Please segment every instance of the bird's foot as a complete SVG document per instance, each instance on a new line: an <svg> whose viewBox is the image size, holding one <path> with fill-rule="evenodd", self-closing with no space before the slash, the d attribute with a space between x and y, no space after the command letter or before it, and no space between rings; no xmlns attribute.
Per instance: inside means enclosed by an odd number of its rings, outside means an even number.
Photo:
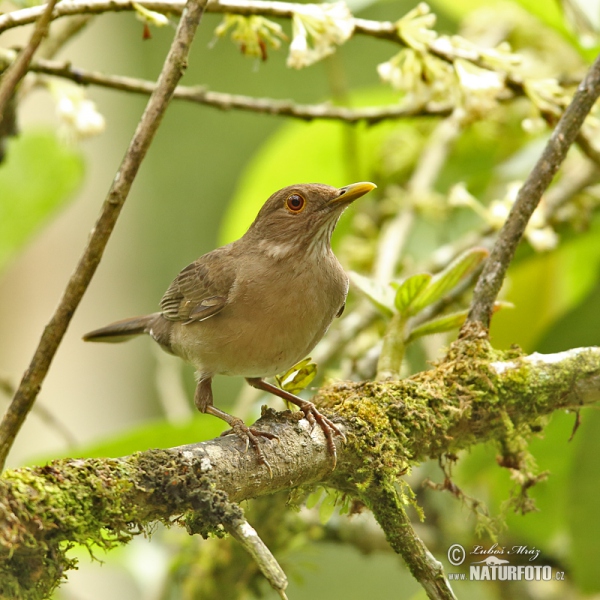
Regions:
<svg viewBox="0 0 600 600"><path fill-rule="evenodd" d="M236 419L230 423L232 428L222 433L221 436L232 435L236 435L245 442L245 452L247 452L250 445L252 445L259 463L264 465L269 472L271 479L273 476L272 469L260 446L259 438L262 437L271 440L275 439L279 442L279 438L274 434L246 426L241 419Z"/></svg>
<svg viewBox="0 0 600 600"><path fill-rule="evenodd" d="M328 418L320 412L312 402L308 401L304 401L300 405L298 405L313 429L316 423L319 425L325 436L328 448L333 458L334 469L337 463L337 453L333 435L339 435L345 443L346 438L343 432Z"/></svg>

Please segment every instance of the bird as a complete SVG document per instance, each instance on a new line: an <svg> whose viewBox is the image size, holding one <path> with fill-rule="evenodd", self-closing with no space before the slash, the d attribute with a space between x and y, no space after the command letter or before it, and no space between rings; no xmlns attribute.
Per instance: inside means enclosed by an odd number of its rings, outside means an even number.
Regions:
<svg viewBox="0 0 600 600"><path fill-rule="evenodd" d="M253 387L273 394L298 406L313 428L317 423L323 431L335 466L337 457L334 435L344 437L343 432L312 403L264 380L289 369L307 356L324 335L335 317L340 317L344 309L349 285L348 277L331 249L331 237L340 216L351 203L377 187L371 182L359 182L339 188L317 183L291 185L278 190L269 197L244 235L237 240L205 254L184 268L171 283L160 302L160 310L151 314L124 319L85 334L83 340L97 342L121 342L146 333L164 350L181 358L195 367L197 384L193 401L200 412L210 414L227 422L230 428L225 434L235 434L254 448L259 462L271 468L260 446L259 438L277 439L275 435L244 424L242 420L215 407L213 403L212 380L215 375L242 376Z"/></svg>

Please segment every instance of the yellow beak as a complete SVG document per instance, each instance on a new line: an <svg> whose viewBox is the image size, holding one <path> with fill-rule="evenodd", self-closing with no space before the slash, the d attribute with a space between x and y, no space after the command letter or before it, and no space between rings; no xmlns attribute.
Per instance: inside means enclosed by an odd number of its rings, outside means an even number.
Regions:
<svg viewBox="0 0 600 600"><path fill-rule="evenodd" d="M339 189L339 196L338 196L329 202L333 203L341 202L346 203L350 203L371 191L377 187L376 185L370 182L357 182L359 183L350 184Z"/></svg>

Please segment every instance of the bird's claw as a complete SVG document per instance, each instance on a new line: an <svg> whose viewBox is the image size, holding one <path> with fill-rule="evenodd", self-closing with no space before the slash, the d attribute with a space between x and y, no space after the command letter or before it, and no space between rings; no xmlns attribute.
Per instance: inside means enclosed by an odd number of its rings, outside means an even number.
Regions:
<svg viewBox="0 0 600 600"><path fill-rule="evenodd" d="M328 448L333 458L333 468L335 469L337 462L337 450L333 438L334 434L340 436L344 442L346 442L346 438L344 434L331 420L321 413L312 402L307 401L300 407L311 427L311 432L317 422L318 423L325 436Z"/></svg>
<svg viewBox="0 0 600 600"><path fill-rule="evenodd" d="M232 435L236 435L245 442L244 454L248 451L250 445L252 445L259 463L264 465L267 469L271 478L273 478L273 474L272 469L260 446L259 440L260 436L270 440L276 439L279 443L279 438L274 434L246 426L241 420L236 421L232 424L232 428L222 433L221 436Z"/></svg>

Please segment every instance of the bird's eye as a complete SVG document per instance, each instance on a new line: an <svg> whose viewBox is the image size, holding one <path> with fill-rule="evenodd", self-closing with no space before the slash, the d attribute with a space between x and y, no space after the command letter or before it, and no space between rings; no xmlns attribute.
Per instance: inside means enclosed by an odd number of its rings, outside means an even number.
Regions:
<svg viewBox="0 0 600 600"><path fill-rule="evenodd" d="M286 201L286 208L291 212L295 214L299 213L305 208L306 202L303 196L296 194L291 194Z"/></svg>

